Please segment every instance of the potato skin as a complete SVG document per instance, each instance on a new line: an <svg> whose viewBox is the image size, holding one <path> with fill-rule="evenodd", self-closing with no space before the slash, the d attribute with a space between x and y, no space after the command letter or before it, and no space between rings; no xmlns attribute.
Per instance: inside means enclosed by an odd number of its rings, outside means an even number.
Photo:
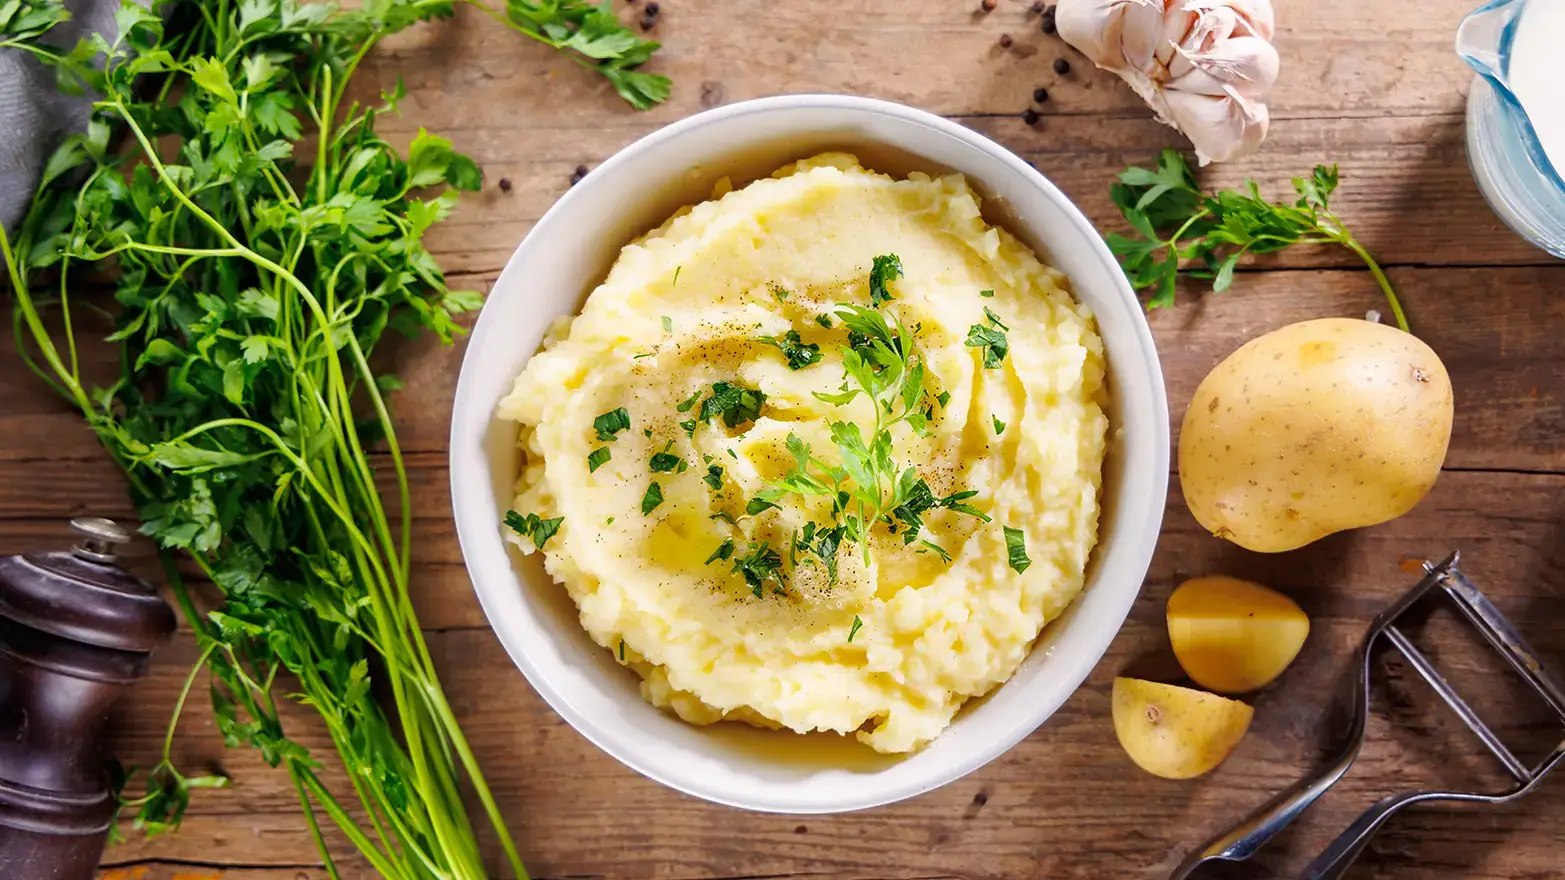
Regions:
<svg viewBox="0 0 1565 880"><path fill-rule="evenodd" d="M1406 513L1433 488L1448 448L1453 414L1453 396L1448 374L1435 352L1414 336L1389 326L1353 319L1330 318L1296 323L1251 340L1224 360L1201 382L1185 414L1178 448L1181 486L1192 514L1209 531L1255 552L1280 552L1298 548L1337 531L1381 523Z"/></svg>
<svg viewBox="0 0 1565 880"><path fill-rule="evenodd" d="M1249 728L1255 710L1245 703L1187 688L1119 676L1113 683L1111 699L1113 720L1117 738L1131 760L1148 773L1167 779L1190 779L1209 772L1225 760Z"/></svg>

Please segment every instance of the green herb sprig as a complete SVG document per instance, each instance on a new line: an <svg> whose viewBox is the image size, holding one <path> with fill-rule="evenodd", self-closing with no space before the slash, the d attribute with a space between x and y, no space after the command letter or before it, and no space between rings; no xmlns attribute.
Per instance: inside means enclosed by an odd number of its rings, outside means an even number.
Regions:
<svg viewBox="0 0 1565 880"><path fill-rule="evenodd" d="M1225 191L1203 193L1179 151L1165 148L1156 169L1132 167L1121 173L1111 189L1111 198L1139 238L1111 233L1105 238L1135 289L1152 291L1147 308L1172 307L1175 297L1175 280L1181 271L1189 277L1210 280L1215 293L1231 287L1236 266L1245 254L1264 254L1303 244L1336 244L1347 248L1362 258L1384 293L1398 327L1408 332L1409 324L1394 289L1379 265L1330 209L1329 201L1338 184L1338 167L1316 166L1310 177L1291 180L1299 199L1292 204L1266 201L1253 180L1247 181L1245 192Z"/></svg>
<svg viewBox="0 0 1565 880"><path fill-rule="evenodd" d="M451 338L461 331L454 317L481 304L478 293L451 289L423 239L483 179L477 163L422 129L403 152L376 135L376 122L405 96L400 84L372 107L348 99L350 81L381 39L471 3L602 73L638 108L666 98L667 80L635 69L658 48L618 24L609 8L574 0L509 0L503 13L476 0L372 0L348 5L292 0L126 3L115 15L114 34L60 47L53 39L70 14L60 0L0 0L0 48L27 53L53 70L63 90L95 95L85 132L66 137L47 162L23 220L0 236L24 364L75 406L125 473L145 532L156 539L167 581L201 649L170 722L162 760L146 778L147 794L130 798L117 778L121 804L149 834L175 829L194 790L226 783L221 777L184 777L169 760L175 730L200 673L210 670L212 714L229 747L249 746L289 776L329 877L340 875L321 825L334 826L380 877L480 879L488 874L462 794L470 791L491 824L510 874L528 876L444 692L408 594L412 538L409 482L385 393L401 386L369 363L386 330ZM120 348L121 375L104 388L86 384L77 353L91 316L71 301L76 290L109 278L120 310L108 340ZM311 708L346 771L346 785L329 784L319 758L292 738L277 704L286 698ZM220 610L202 613L174 559L183 550L223 596ZM541 546L559 529L559 521L517 515L508 521ZM388 517L375 477L389 471L401 514ZM394 705L385 711L370 693L374 676Z"/></svg>

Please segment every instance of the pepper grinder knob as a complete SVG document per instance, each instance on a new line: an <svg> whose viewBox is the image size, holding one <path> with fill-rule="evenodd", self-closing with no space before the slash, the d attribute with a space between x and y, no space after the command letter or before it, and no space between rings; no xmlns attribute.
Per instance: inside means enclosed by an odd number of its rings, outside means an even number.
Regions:
<svg viewBox="0 0 1565 880"><path fill-rule="evenodd" d="M123 527L114 521L103 517L90 516L73 518L69 524L72 530L83 536L83 542L73 548L73 555L81 559L100 564L113 564L117 562L116 546L131 541L131 534Z"/></svg>

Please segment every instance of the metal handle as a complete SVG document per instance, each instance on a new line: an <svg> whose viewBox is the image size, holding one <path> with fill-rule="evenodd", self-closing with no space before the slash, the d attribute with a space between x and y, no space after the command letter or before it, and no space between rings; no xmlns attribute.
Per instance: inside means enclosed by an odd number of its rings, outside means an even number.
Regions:
<svg viewBox="0 0 1565 880"><path fill-rule="evenodd" d="M117 561L115 549L116 545L128 543L131 539L130 533L116 522L102 517L78 517L70 520L70 527L84 538L82 543L72 549L73 555L84 560L101 564L111 564Z"/></svg>

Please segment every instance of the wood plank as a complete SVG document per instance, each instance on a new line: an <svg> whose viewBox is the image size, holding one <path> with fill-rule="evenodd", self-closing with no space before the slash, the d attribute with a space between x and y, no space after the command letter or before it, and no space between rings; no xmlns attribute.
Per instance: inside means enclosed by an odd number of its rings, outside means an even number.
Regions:
<svg viewBox="0 0 1565 880"><path fill-rule="evenodd" d="M1164 877L1185 850L1322 759L1335 741L1328 709L1345 680L1352 650L1369 618L1413 580L1401 567L1402 554L1437 556L1460 545L1470 573L1552 664L1565 669L1565 563L1559 526L1565 476L1448 473L1426 505L1386 527L1332 538L1296 553L1259 558L1203 535L1176 495L1146 588L1114 645L1085 685L1048 724L1004 757L965 780L906 803L860 814L802 819L748 814L695 802L648 782L600 755L535 696L486 629L456 630L432 637L447 689L535 873L541 876L704 878L814 874L832 877ZM1282 682L1258 696L1256 726L1233 758L1210 777L1184 784L1156 780L1131 767L1112 743L1107 694L1114 674L1165 649L1162 603L1182 578L1210 570L1252 577L1292 593L1313 617L1314 631L1304 653ZM1476 744L1395 671L1378 677L1377 724L1354 772L1266 857L1265 871L1286 877L1386 789L1486 779ZM1392 878L1552 878L1565 834L1550 817L1565 805L1565 787L1550 784L1516 807L1481 813L1420 812L1399 820L1378 840L1372 859L1376 876ZM179 758L194 765L216 759L240 777L233 791L204 793L191 812L198 841L223 833L222 861L248 865L312 863L307 837L283 833L295 806L283 780L241 752L223 752L200 713L191 714ZM116 717L116 746L125 758L144 764L161 747L161 712L170 704L193 648L184 638L159 655L153 675L137 686L135 712ZM1518 700L1487 717L1512 745L1550 734ZM194 849L180 837L136 844L115 859L174 857ZM1442 667L1470 673L1484 654L1470 646L1441 647Z"/></svg>
<svg viewBox="0 0 1565 880"><path fill-rule="evenodd" d="M1289 179L1308 173L1316 163L1341 165L1342 182L1334 203L1342 218L1378 259L1387 264L1484 265L1542 263L1550 258L1509 231L1490 210L1472 179L1465 153L1464 120L1459 107L1449 113L1352 119L1314 119L1278 124L1264 150L1247 160L1209 168L1200 175L1207 187L1232 188L1253 177L1271 198L1293 197ZM459 147L471 153L486 172L486 191L466 197L451 219L430 232L430 246L451 271L496 273L543 212L569 188L569 178L579 163L593 167L659 126L640 117L623 127L601 125L598 118L548 127L531 116L520 116L454 135ZM1036 165L1104 231L1125 226L1107 197L1114 176L1130 164L1151 165L1162 146L1181 144L1176 134L1143 115L1116 116L1050 115L1033 128L1013 116L958 118ZM1358 258L1343 249L1308 248L1285 251L1265 264L1296 267L1340 266L1362 268ZM502 177L514 185L509 193L497 188ZM407 117L442 129L408 110Z"/></svg>
<svg viewBox="0 0 1565 880"><path fill-rule="evenodd" d="M1391 270L1417 333L1437 350L1453 376L1458 410L1447 467L1565 471L1565 361L1558 356L1556 341L1565 330L1565 300L1549 291L1565 289L1565 264L1494 269L1403 268ZM1194 388L1212 367L1251 337L1292 322L1325 316L1361 316L1370 309L1386 310L1379 290L1365 272L1318 271L1242 272L1231 291L1217 296L1182 288L1178 307L1148 316L1162 357L1175 430ZM123 505L101 466L102 454L74 414L38 382L25 375L0 386L0 515L63 515L86 506L119 511ZM430 454L419 462L437 463L446 447L452 399L465 343L447 347L423 338L400 351L394 359L408 390L392 396L398 436L405 449ZM100 373L113 367L112 349L97 344L83 347L84 371ZM420 477L420 508L444 503L443 477ZM8 333L0 342L0 364L14 357ZM70 464L50 466L48 459L67 459Z"/></svg>
<svg viewBox="0 0 1565 880"><path fill-rule="evenodd" d="M101 867L96 880L328 880L328 873L322 868L314 866L259 868L210 867L198 865L161 862L152 862ZM356 876L368 878L370 876L362 873Z"/></svg>
<svg viewBox="0 0 1565 880"><path fill-rule="evenodd" d="M1051 109L1068 113L1147 114L1142 102L1113 75L1098 70L1058 39L1040 33L1039 19L1028 12L1031 0L1004 0L992 15L978 14L978 0L868 0L853 4L743 0L674 0L664 3L653 35L665 48L646 68L674 79L673 99L646 115L652 122L670 122L710 105L790 91L858 94L911 103L945 115L1020 114L1037 85L1052 88ZM1452 34L1473 5L1465 0L1385 0L1370 5L1350 0L1279 5L1277 45L1284 66L1268 102L1275 119L1453 112L1460 109L1473 74L1453 53ZM402 74L409 93L401 108L407 124L447 132L493 129L517 118L551 126L560 120L616 127L638 117L599 78L464 7L453 20L410 30L384 44L365 64L361 91L370 99ZM1070 74L1059 76L1050 67L1061 56L1072 62ZM626 22L640 15L634 4L616 4ZM1007 52L996 44L1002 32L1013 35L1014 47Z"/></svg>

